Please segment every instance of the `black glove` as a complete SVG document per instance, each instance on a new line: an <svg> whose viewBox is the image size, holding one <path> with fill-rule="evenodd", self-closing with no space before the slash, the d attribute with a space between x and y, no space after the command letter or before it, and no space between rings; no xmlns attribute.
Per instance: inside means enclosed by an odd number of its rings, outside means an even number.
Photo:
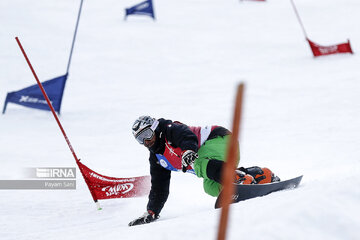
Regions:
<svg viewBox="0 0 360 240"><path fill-rule="evenodd" d="M144 215L132 221L127 225L132 226L140 225L152 222L158 219L160 216L154 213L153 211L149 210L143 214Z"/></svg>
<svg viewBox="0 0 360 240"><path fill-rule="evenodd" d="M197 153L192 150L185 150L182 154L182 171L185 173L187 169L188 166L192 166L193 168L194 161L199 157Z"/></svg>

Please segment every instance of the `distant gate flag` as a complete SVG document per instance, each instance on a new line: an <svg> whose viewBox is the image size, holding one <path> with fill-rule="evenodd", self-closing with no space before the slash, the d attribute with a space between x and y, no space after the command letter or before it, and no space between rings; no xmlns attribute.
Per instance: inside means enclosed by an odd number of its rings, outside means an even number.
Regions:
<svg viewBox="0 0 360 240"><path fill-rule="evenodd" d="M353 52L350 45L350 41L349 40L347 41L349 42L340 44L328 46L322 46L315 43L308 39L307 40L313 53L314 57L327 55L339 53L350 53L352 54Z"/></svg>
<svg viewBox="0 0 360 240"><path fill-rule="evenodd" d="M138 197L146 195L150 192L150 176L146 176L123 178L118 178L105 176L95 172L77 160L77 163L94 200L95 201L103 199L119 198L123 198Z"/></svg>
<svg viewBox="0 0 360 240"><path fill-rule="evenodd" d="M152 17L155 21L155 17L154 13L152 0L149 0L142 2L132 7L128 8L125 9L125 19L126 19L128 15L146 15Z"/></svg>
<svg viewBox="0 0 360 240"><path fill-rule="evenodd" d="M322 46L315 43L309 40L308 36L305 30L305 28L302 22L299 14L293 0L290 0L299 23L301 27L305 37L309 44L313 53L314 57L322 56L327 55L341 53L350 53L352 54L353 52L350 45L350 41L349 40L347 41L349 42L340 44L328 46Z"/></svg>
<svg viewBox="0 0 360 240"><path fill-rule="evenodd" d="M5 113L8 102L13 103L27 107L50 111L50 109L38 85L36 84L29 87L22 89L18 91L12 92L7 93L3 109L3 114ZM56 112L60 113L61 104L65 85L68 75L68 74L52 79L46 81L42 83L46 92L48 95Z"/></svg>

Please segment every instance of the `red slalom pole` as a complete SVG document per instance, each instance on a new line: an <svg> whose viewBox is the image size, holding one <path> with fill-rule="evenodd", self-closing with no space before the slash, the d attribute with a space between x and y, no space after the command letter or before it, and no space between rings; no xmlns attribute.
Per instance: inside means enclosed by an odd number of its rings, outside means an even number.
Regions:
<svg viewBox="0 0 360 240"><path fill-rule="evenodd" d="M79 161L71 144L60 122L50 101L44 89L35 72L24 50L22 46L18 37L15 37L16 40L27 62L42 92L47 102L48 106L49 106L56 121L70 149L76 161Z"/></svg>
<svg viewBox="0 0 360 240"><path fill-rule="evenodd" d="M15 37L16 40L28 64L36 80L38 85L40 88L42 93L45 98L47 103L50 108L53 115L65 139L71 152L75 159L77 164L81 161L77 158L77 157L75 152L65 132L64 128L63 128L59 119L47 95L32 66L22 46L18 37ZM99 203L96 198L93 194L89 187L89 185L83 172L81 168L79 166L80 171L82 174L85 181L86 182L94 201L97 205L98 210L101 210Z"/></svg>

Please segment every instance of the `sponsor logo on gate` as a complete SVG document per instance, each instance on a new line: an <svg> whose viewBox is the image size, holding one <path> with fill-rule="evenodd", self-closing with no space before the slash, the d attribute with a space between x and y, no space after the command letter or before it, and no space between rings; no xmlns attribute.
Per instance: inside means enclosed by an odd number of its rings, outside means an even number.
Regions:
<svg viewBox="0 0 360 240"><path fill-rule="evenodd" d="M90 176L98 179L103 181L114 182L133 182L137 179L133 178L129 178L117 179L111 179L104 177L100 176L97 174L93 172L92 173L91 171Z"/></svg>
<svg viewBox="0 0 360 240"><path fill-rule="evenodd" d="M123 194L127 193L133 189L134 187L133 183L126 183L122 184L118 184L114 186L107 186L103 188L102 187L102 191L106 193L106 196L111 196L116 195Z"/></svg>
<svg viewBox="0 0 360 240"><path fill-rule="evenodd" d="M46 100L44 100L28 96L26 96L22 95L19 101L19 102L23 102L34 103L47 104Z"/></svg>
<svg viewBox="0 0 360 240"><path fill-rule="evenodd" d="M142 10L149 7L149 3L148 2L144 2L146 3L140 5L135 9L139 10Z"/></svg>
<svg viewBox="0 0 360 240"><path fill-rule="evenodd" d="M320 47L318 48L321 53L324 54L332 53L337 51L338 49L338 48L335 44L335 46L324 47Z"/></svg>

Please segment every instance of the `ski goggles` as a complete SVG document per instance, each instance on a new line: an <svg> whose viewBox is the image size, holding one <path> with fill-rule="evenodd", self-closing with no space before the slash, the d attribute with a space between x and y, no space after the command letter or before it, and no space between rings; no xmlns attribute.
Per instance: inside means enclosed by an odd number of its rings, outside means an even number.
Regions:
<svg viewBox="0 0 360 240"><path fill-rule="evenodd" d="M136 140L141 144L144 144L145 140L149 140L153 137L154 133L154 131L150 128L152 127L149 127L144 129L136 136Z"/></svg>
<svg viewBox="0 0 360 240"><path fill-rule="evenodd" d="M144 144L145 142L145 140L149 140L153 138L154 132L157 127L159 123L157 120L149 127L147 127L140 131L135 138L140 144Z"/></svg>

